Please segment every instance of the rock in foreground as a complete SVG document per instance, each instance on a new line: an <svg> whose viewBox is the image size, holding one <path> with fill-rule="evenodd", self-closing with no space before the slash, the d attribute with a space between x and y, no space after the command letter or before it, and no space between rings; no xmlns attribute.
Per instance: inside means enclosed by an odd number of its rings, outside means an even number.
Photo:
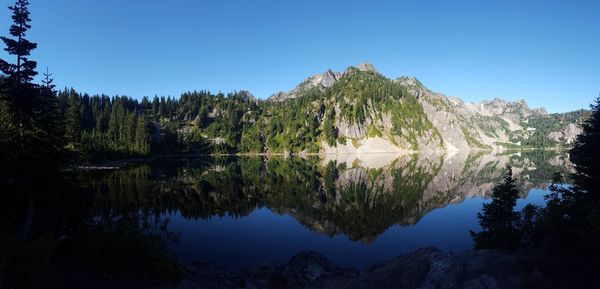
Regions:
<svg viewBox="0 0 600 289"><path fill-rule="evenodd" d="M223 271L209 266L188 268L191 276L176 287L181 289L202 288L212 288L216 289L233 288L350 288L354 289L363 288L418 288L422 289L437 288L468 288L472 289L497 288L538 288L549 287L545 283L546 278L535 269L533 258L521 255L492 251L469 251L461 253L448 253L432 247L426 247L361 271L337 267L318 253L305 251L297 254L286 264L278 266L270 266L256 267L246 271Z"/></svg>

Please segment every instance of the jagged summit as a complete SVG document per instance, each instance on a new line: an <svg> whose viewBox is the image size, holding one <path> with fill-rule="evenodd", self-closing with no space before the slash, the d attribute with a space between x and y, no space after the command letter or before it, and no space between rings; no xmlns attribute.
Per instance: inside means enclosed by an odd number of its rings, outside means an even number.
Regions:
<svg viewBox="0 0 600 289"><path fill-rule="evenodd" d="M357 72L370 72L379 73L372 63L366 61L354 66L350 66L342 73L329 69L320 74L316 74L307 78L293 89L287 92L280 91L275 93L268 98L268 101L274 102L278 102L299 97L304 92L314 88L318 88L322 90L330 87L342 77ZM506 101L496 97L491 100L484 100L479 103L467 103L471 106L477 106L488 109L491 114L500 114L507 110L509 111L519 109L525 111L527 115L531 115L531 113L548 114L544 108L530 108L524 99L520 99L515 101ZM422 83L414 76L401 76L392 81L398 84L406 87L418 97L426 92L433 93L424 87ZM460 103L466 103L462 99L455 97L449 97L434 93L437 95L448 99L450 104L457 105Z"/></svg>
<svg viewBox="0 0 600 289"><path fill-rule="evenodd" d="M305 80L297 86L291 91L285 92L280 91L275 93L268 98L268 101L272 101L276 102L285 100L289 99L293 99L299 96L302 92L316 87L320 89L324 89L330 87L341 77L341 73L333 71L329 69L324 72L324 73L311 76Z"/></svg>
<svg viewBox="0 0 600 289"><path fill-rule="evenodd" d="M401 84L401 85L410 86L412 87L422 85L421 83L416 77L412 76L401 76L396 79L395 82Z"/></svg>
<svg viewBox="0 0 600 289"><path fill-rule="evenodd" d="M363 62L355 67L352 66L348 67L344 73L337 72L330 69L327 70L321 74L316 74L309 77L293 89L287 92L280 91L275 93L268 98L269 101L276 101L274 102L282 101L288 99L293 99L297 97L302 92L316 87L320 89L324 89L332 86L342 75L346 74L349 70L353 68L359 71L366 72L372 72L379 73L372 64L368 62Z"/></svg>
<svg viewBox="0 0 600 289"><path fill-rule="evenodd" d="M361 62L356 68L360 71L378 72L372 64L368 62Z"/></svg>
<svg viewBox="0 0 600 289"><path fill-rule="evenodd" d="M255 101L256 99L254 95L247 90L241 90L237 93L241 95L243 100L246 101Z"/></svg>

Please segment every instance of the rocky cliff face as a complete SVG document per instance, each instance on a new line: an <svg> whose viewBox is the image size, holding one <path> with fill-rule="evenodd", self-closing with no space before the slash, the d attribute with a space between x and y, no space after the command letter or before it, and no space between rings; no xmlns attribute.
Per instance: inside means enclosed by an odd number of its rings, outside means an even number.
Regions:
<svg viewBox="0 0 600 289"><path fill-rule="evenodd" d="M550 115L542 108L530 109L524 100L509 102L497 98L491 101L484 101L478 104L465 102L457 98L448 97L442 94L430 91L413 78L401 77L396 81L404 86L409 87L411 92L418 96L420 102L428 116L441 133L445 142L445 148L449 150L462 150L476 148L500 149L510 147L522 146L523 142L533 137L537 129L536 124L532 124L528 121L533 118L546 118L550 119ZM554 140L555 145L570 145L581 131L577 124L573 122L560 123L556 129L546 133L544 137Z"/></svg>
<svg viewBox="0 0 600 289"><path fill-rule="evenodd" d="M585 116L585 112L577 113L570 113L567 120L564 114L549 114L542 108L530 109L524 100L510 102L499 99L477 103L465 102L458 98L449 97L429 90L414 77L402 77L392 80L385 78L370 63L363 63L355 67L350 67L343 74L329 70L322 74L313 75L289 92L279 92L270 97L268 101L272 103L283 102L303 97L316 89L323 93L315 101L315 107L320 106L321 111L332 111L329 115L335 115L334 127L339 139L334 143L321 141L322 152L328 153L390 152L411 150L428 151L452 151L482 149L494 149L499 150L516 147L549 147L571 145L581 130L578 125ZM321 113L321 127L326 115Z"/></svg>

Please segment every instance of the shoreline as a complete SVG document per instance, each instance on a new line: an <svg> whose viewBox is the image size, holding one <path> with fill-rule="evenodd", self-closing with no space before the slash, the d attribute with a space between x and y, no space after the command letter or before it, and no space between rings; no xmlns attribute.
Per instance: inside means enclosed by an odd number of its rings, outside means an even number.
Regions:
<svg viewBox="0 0 600 289"><path fill-rule="evenodd" d="M84 164L75 164L62 171L91 171L116 170L161 158L193 158L216 157L285 157L304 157L342 155L346 156L353 155L408 155L424 153L444 154L465 152L470 153L484 152L495 153L515 152L524 151L567 151L572 148L553 148L516 148L497 150L499 149L475 149L452 151L445 150L435 151L412 151L390 152L382 152L346 153L342 152L330 153L323 152L313 153L233 153L229 154L213 153L209 154L205 153L195 154L162 154L152 155L144 157L110 160L96 163Z"/></svg>

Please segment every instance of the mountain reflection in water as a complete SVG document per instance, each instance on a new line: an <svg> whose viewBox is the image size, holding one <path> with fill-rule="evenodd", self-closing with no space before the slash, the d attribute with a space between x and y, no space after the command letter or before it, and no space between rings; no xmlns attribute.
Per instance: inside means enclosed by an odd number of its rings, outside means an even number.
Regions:
<svg viewBox="0 0 600 289"><path fill-rule="evenodd" d="M492 154L488 152L443 154L396 154L351 155L298 158L268 157L255 157L159 159L143 165L106 173L93 172L80 174L84 190L94 190L94 206L125 211L136 210L161 216L172 221L168 229L181 235L181 242L173 245L172 249L183 261L210 262L233 266L254 264L260 262L283 262L298 250L308 249L317 250L343 265L364 266L421 246L436 245L456 250L469 249L472 245L467 230L477 228L475 215L495 184L500 181L507 165L511 165L524 199L536 187L538 196L524 201L540 203L554 171L568 172L571 168L565 154L545 151L530 151L517 153ZM426 215L438 208L441 215L428 223L418 224ZM451 232L456 238L450 237L444 242L444 232ZM386 245L376 244L380 236ZM401 239L395 239L394 234L401 234Z"/></svg>

